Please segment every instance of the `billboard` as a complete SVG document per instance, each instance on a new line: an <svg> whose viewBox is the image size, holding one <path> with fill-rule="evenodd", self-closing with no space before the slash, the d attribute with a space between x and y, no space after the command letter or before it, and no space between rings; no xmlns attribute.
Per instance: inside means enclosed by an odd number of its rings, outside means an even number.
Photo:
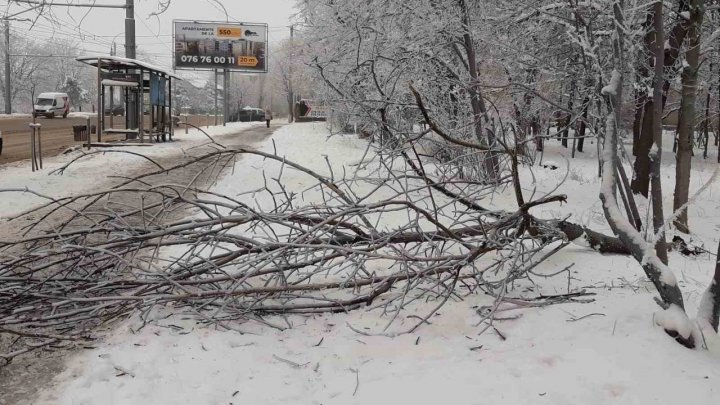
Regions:
<svg viewBox="0 0 720 405"><path fill-rule="evenodd" d="M236 23L206 22L174 20L174 68L199 70L208 69L226 69L247 72L267 73L267 59L268 25L256 23Z"/></svg>

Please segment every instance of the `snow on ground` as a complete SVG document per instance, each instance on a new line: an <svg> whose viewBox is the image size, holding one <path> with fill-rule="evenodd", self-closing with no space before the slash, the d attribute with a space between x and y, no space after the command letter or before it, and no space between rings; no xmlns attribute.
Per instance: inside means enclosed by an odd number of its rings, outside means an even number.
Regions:
<svg viewBox="0 0 720 405"><path fill-rule="evenodd" d="M462 301L450 302L415 333L392 338L370 334L380 331L389 320L376 310L360 310L345 314L269 318L273 324L294 326L280 330L252 322L236 326L245 334L209 329L182 315L166 316L170 308L158 311L153 322L140 329L138 319L128 320L94 350L81 351L69 362L67 371L57 378L38 404L273 404L280 403L303 404L606 404L675 404L680 403L715 404L720 402L720 356L705 352L688 350L675 343L652 321L657 308L651 286L644 278L639 266L630 257L602 256L572 244L536 269L540 275L554 273L574 264L566 274L548 279L537 276L516 284L512 295L560 294L583 289L597 294L593 303L575 303L502 312L508 320L494 322L497 329L480 334L478 308L492 303L488 297L467 293ZM598 200L599 183L593 145L569 164L569 153L552 140L544 155L559 164L557 171L534 166L534 178L528 170L522 173L528 198L534 189L536 198L550 191L569 194L569 206L541 206L535 213L546 217L572 215L574 220L605 230ZM333 172L354 170L367 144L353 136L328 137L321 122L283 126L264 147L327 174L325 155L333 162ZM708 256L686 259L674 254L670 258L692 314L709 279L713 261ZM720 185L714 184L691 211L691 225L708 248L716 244L720 209L716 197ZM272 166L269 161L250 157L238 161L233 173L218 184L216 191L235 194L257 187L261 171ZM397 330L417 322L411 315L424 315L434 303L414 306L398 320ZM301 190L313 182L286 168L283 178L293 190ZM485 204L510 209L514 203L509 189ZM697 165L693 188L708 178L714 166L710 162ZM672 174L665 168L666 193L671 193Z"/></svg>
<svg viewBox="0 0 720 405"><path fill-rule="evenodd" d="M70 112L68 115L69 118L95 118L97 117L97 113L93 112Z"/></svg>
<svg viewBox="0 0 720 405"><path fill-rule="evenodd" d="M8 119L23 118L27 118L31 116L30 114L18 113L14 113L10 114L0 114L0 120L3 119Z"/></svg>
<svg viewBox="0 0 720 405"><path fill-rule="evenodd" d="M79 150L63 155L43 159L43 170L32 172L29 160L0 165L0 220L25 212L48 201L49 200L21 190L28 189L55 198L76 195L97 189L98 185L106 184L109 176L128 174L128 170L148 162L141 157L113 151L132 151L153 158L180 156L184 150L209 142L208 138L196 129L189 130L187 136L184 130L178 129L175 133L174 142L157 143L150 146L132 146L128 145L109 148L93 148L91 152L102 151L107 153L97 154L83 158L76 163L62 175L49 175L52 171L61 167L73 159L85 153L85 149ZM231 134L261 123L232 123L224 127L220 126L202 129L212 136L222 136Z"/></svg>

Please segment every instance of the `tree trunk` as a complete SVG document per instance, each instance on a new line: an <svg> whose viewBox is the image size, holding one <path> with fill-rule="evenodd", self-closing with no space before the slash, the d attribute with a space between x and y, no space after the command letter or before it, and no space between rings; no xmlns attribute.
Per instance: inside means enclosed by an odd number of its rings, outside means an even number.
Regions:
<svg viewBox="0 0 720 405"><path fill-rule="evenodd" d="M657 256L652 253L652 249L639 232L635 230L628 220L624 218L618 205L616 193L618 183L616 166L618 161L618 135L617 130L620 119L620 107L622 103L622 89L624 65L624 60L622 51L625 28L623 24L623 16L620 3L616 1L614 8L616 27L614 36L615 66L610 84L602 90L607 99L609 112L606 119L603 164L603 176L600 195L605 216L610 226L634 257L642 266L647 276L655 286L666 308L673 308L685 315L683 298L674 275L667 266L662 263ZM669 324L663 325L666 332L686 347L695 347L694 337ZM662 7L662 3L657 3L655 8ZM660 10L656 15L662 15Z"/></svg>
<svg viewBox="0 0 720 405"><path fill-rule="evenodd" d="M663 96L662 88L664 84L662 79L664 74L664 43L663 12L662 3L658 2L654 4L654 29L656 34L655 41L655 71L653 95L653 146L650 152L651 166L651 179L653 223L657 241L655 246L657 255L664 265L668 265L668 254L665 236L662 230L664 224L663 199L661 181L662 135L662 116L664 103L660 100Z"/></svg>
<svg viewBox="0 0 720 405"><path fill-rule="evenodd" d="M641 131L638 144L636 158L634 165L635 175L632 182L633 193L648 197L649 193L651 165L652 163L649 156L653 141L653 126L654 114L653 97L648 97L643 108ZM668 38L668 45L664 50L664 61L663 66L673 68L679 57L680 48L686 37L689 25L683 17L679 17L678 21L673 27ZM661 113L664 109L670 85L669 75L662 82ZM645 44L647 49L654 49L651 45L657 33L654 29L650 35L645 36ZM678 16L689 9L688 0L679 0Z"/></svg>
<svg viewBox="0 0 720 405"><path fill-rule="evenodd" d="M705 111L705 117L703 121L704 149L703 155L703 159L707 159L708 155L709 141L710 112L710 102L711 100L710 93L712 90L712 84L708 89L706 96ZM713 70L713 66L711 63L710 70L711 71Z"/></svg>
<svg viewBox="0 0 720 405"><path fill-rule="evenodd" d="M720 259L720 243L719 241L717 253L715 270L713 280L701 299L700 308L698 312L698 318L701 320L705 320L710 323L715 332L718 332L720 320Z"/></svg>
<svg viewBox="0 0 720 405"><path fill-rule="evenodd" d="M466 0L459 0L462 11L462 23L464 26L463 40L468 59L468 68L472 82L469 89L474 119L474 124L475 135L479 143L483 144L485 141L490 148L494 147L495 141L493 132L488 130L486 135L483 134L483 123L488 120L486 106L479 86L476 55L474 43L470 31L470 18ZM496 154L491 151L486 154L485 163L485 168L490 181L494 182L498 180L499 176L499 160Z"/></svg>
<svg viewBox="0 0 720 405"><path fill-rule="evenodd" d="M541 132L540 123L536 113L532 118L531 129L537 146L537 150L542 152L544 149L544 140L543 136Z"/></svg>
<svg viewBox="0 0 720 405"><path fill-rule="evenodd" d="M675 214L674 225L680 232L689 233L687 209L680 210L688 201L689 193L696 112L695 108L697 88L697 81L700 47L700 32L703 20L704 9L703 0L690 0L690 24L688 32L688 49L685 57L687 64L683 69L681 78L682 83L680 111L677 140L678 148L676 158L676 178L673 207Z"/></svg>
<svg viewBox="0 0 720 405"><path fill-rule="evenodd" d="M640 194L647 198L649 196L651 164L650 159L650 151L653 141L653 117L654 104L651 97L647 97L642 115L643 117L640 136L638 140L637 149L637 156L634 165L634 175L631 184L632 191L636 194Z"/></svg>
<svg viewBox="0 0 720 405"><path fill-rule="evenodd" d="M574 78L570 81L570 91L569 98L567 106L568 111L566 120L564 122L565 125L561 136L562 140L561 141L562 146L566 148L568 147L568 142L569 130L572 123L572 117L574 114L572 113L574 105L574 99L576 91L576 82ZM571 61L574 62L574 59Z"/></svg>
<svg viewBox="0 0 720 405"><path fill-rule="evenodd" d="M641 130L642 130L643 114L646 102L647 96L643 91L635 89L636 96L635 113L633 124L633 137L632 152L633 156L637 156L639 146ZM642 76L638 75L639 79Z"/></svg>
<svg viewBox="0 0 720 405"><path fill-rule="evenodd" d="M639 85L635 89L635 111L633 123L633 145L632 150L633 156L638 156L643 125L644 114L646 110L646 105L648 101L648 93L643 83L650 80L649 67L653 59L649 56L645 59L645 63L638 63L637 70L636 81ZM646 33L644 37L645 52L649 54L650 47L652 43L654 33L651 28L652 24L652 12L648 12L645 20L642 25L642 28ZM643 50L639 50L637 60L643 61Z"/></svg>
<svg viewBox="0 0 720 405"><path fill-rule="evenodd" d="M578 139L577 150L579 152L583 152L584 142L585 133L586 133L588 114L590 98L586 96L583 101L583 105L582 118L580 122L578 133L575 135Z"/></svg>
<svg viewBox="0 0 720 405"><path fill-rule="evenodd" d="M565 221L558 222L558 229L564 233L569 241L578 242L583 241L578 244L587 244L592 249L603 254L616 254L629 255L631 253L620 239L602 234L585 227Z"/></svg>
<svg viewBox="0 0 720 405"><path fill-rule="evenodd" d="M633 224L635 229L639 232L642 228L642 222L637 205L632 193L630 184L625 169L620 160L616 161L618 176L619 174L620 183L618 186L622 194L624 194L628 204L628 219Z"/></svg>

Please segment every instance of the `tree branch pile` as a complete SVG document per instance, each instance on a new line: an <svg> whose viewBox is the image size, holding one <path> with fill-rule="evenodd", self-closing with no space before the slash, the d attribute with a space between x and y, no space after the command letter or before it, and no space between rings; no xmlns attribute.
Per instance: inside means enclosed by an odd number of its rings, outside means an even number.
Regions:
<svg viewBox="0 0 720 405"><path fill-rule="evenodd" d="M43 219L33 225L37 232L20 240L0 241L0 332L16 335L8 353L0 355L7 362L19 354L42 347L56 347L92 339L99 327L137 312L147 315L154 308L168 308L193 314L203 322L229 328L249 320L270 323L263 318L273 314L341 312L374 305L395 317L408 305L417 300L442 302L460 297L460 290L495 293L549 256L546 246L562 241L565 235L554 228L535 225L533 236L526 232L531 207L565 200L564 196L545 197L525 204L514 212L492 212L481 208L471 196L488 194L490 185L440 194L430 176L418 181L415 169L388 170L380 163L373 172L340 179L325 176L279 156L247 149L225 149L202 157L212 162L247 153L276 162L277 175L249 194L233 197L182 185L147 186L146 177L128 180L122 187L49 203L49 207L31 213ZM289 189L282 180L283 171L300 171L315 183L301 193ZM195 213L191 218L163 223L152 210L165 210L187 208ZM114 202L119 194L132 195L140 202L136 206ZM149 195L155 197L155 203L144 205Z"/></svg>

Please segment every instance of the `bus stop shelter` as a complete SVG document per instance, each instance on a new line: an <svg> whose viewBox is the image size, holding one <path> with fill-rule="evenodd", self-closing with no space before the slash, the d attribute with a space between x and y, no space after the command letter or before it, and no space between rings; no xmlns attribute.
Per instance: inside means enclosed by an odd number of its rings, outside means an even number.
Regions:
<svg viewBox="0 0 720 405"><path fill-rule="evenodd" d="M85 56L75 60L97 68L98 105L97 130L97 140L102 143L103 135L112 134L123 134L127 141L138 141L143 143L147 140L154 141L172 139L174 133L172 117L172 81L182 79L166 70L142 61L115 56ZM105 121L106 92L108 88L111 92L110 102L113 102L112 92L118 88L123 97L125 116L125 129L108 128ZM113 108L111 107L110 112L112 121Z"/></svg>

